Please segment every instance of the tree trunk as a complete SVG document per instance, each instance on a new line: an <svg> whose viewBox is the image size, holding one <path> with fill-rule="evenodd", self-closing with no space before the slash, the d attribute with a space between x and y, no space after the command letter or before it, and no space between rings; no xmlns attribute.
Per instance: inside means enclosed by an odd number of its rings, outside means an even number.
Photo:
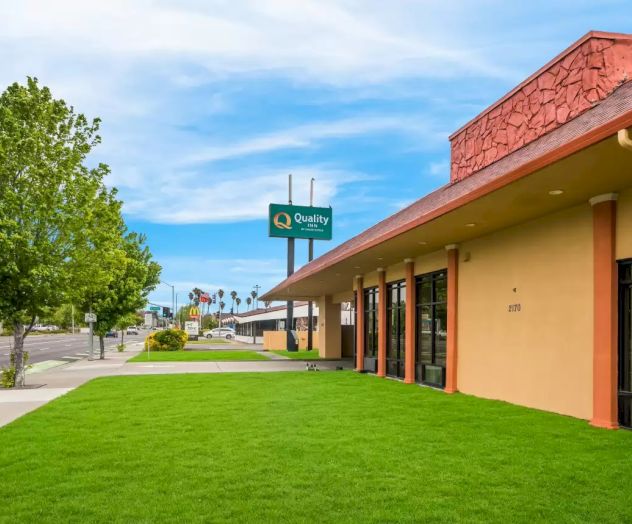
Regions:
<svg viewBox="0 0 632 524"><path fill-rule="evenodd" d="M124 344L124 336L125 330L121 330L121 344Z"/></svg>
<svg viewBox="0 0 632 524"><path fill-rule="evenodd" d="M101 361L102 360L105 359L105 352L104 339L103 335L99 335L100 356Z"/></svg>
<svg viewBox="0 0 632 524"><path fill-rule="evenodd" d="M14 344L13 351L15 366L15 387L23 387L25 384L25 373L24 350L25 327L23 323L19 322L14 322Z"/></svg>

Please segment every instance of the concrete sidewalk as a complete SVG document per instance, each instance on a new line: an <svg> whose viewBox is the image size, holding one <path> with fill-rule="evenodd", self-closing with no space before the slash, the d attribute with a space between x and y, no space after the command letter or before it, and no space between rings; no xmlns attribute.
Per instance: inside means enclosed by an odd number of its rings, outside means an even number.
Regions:
<svg viewBox="0 0 632 524"><path fill-rule="evenodd" d="M306 371L306 362L290 359L259 361L209 362L144 362L127 363L126 361L142 351L127 351L120 353L107 351L105 360L81 360L29 375L26 383L33 388L20 390L0 390L0 427L97 377L110 376L170 374L193 373L257 372ZM310 361L323 371L334 370L338 367L352 370L353 364L349 359L339 361Z"/></svg>

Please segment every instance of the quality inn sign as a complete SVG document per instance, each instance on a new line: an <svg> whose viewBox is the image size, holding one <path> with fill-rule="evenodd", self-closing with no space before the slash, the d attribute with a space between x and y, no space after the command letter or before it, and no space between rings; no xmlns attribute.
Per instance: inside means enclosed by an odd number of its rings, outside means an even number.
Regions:
<svg viewBox="0 0 632 524"><path fill-rule="evenodd" d="M298 206L283 204L269 204L269 236L274 237L331 240L332 236L332 209L306 206Z"/></svg>

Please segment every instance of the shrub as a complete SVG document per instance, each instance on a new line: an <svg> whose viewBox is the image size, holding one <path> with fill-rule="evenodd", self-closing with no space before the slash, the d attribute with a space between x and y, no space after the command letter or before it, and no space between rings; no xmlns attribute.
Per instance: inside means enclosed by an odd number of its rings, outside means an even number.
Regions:
<svg viewBox="0 0 632 524"><path fill-rule="evenodd" d="M11 353L10 358L10 364L8 368L2 367L0 371L0 386L4 388L13 388L15 385L15 357L14 353ZM31 368L27 365L29 357L29 353L25 351L23 355L25 370Z"/></svg>
<svg viewBox="0 0 632 524"><path fill-rule="evenodd" d="M178 351L183 350L185 344L188 339L188 335L184 331L177 329L167 329L165 330L153 332L148 335L145 341L145 349L152 351Z"/></svg>
<svg viewBox="0 0 632 524"><path fill-rule="evenodd" d="M124 343L120 343L116 346L118 351L119 352L123 352L125 349L126 345Z"/></svg>

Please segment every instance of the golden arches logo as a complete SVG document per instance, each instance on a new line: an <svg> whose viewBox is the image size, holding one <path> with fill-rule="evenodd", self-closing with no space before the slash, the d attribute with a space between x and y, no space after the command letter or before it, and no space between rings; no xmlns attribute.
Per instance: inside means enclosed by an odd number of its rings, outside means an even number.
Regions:
<svg viewBox="0 0 632 524"><path fill-rule="evenodd" d="M289 214L285 212L278 212L273 217L273 225L279 229L283 229L290 230L292 226L292 222L291 218Z"/></svg>

